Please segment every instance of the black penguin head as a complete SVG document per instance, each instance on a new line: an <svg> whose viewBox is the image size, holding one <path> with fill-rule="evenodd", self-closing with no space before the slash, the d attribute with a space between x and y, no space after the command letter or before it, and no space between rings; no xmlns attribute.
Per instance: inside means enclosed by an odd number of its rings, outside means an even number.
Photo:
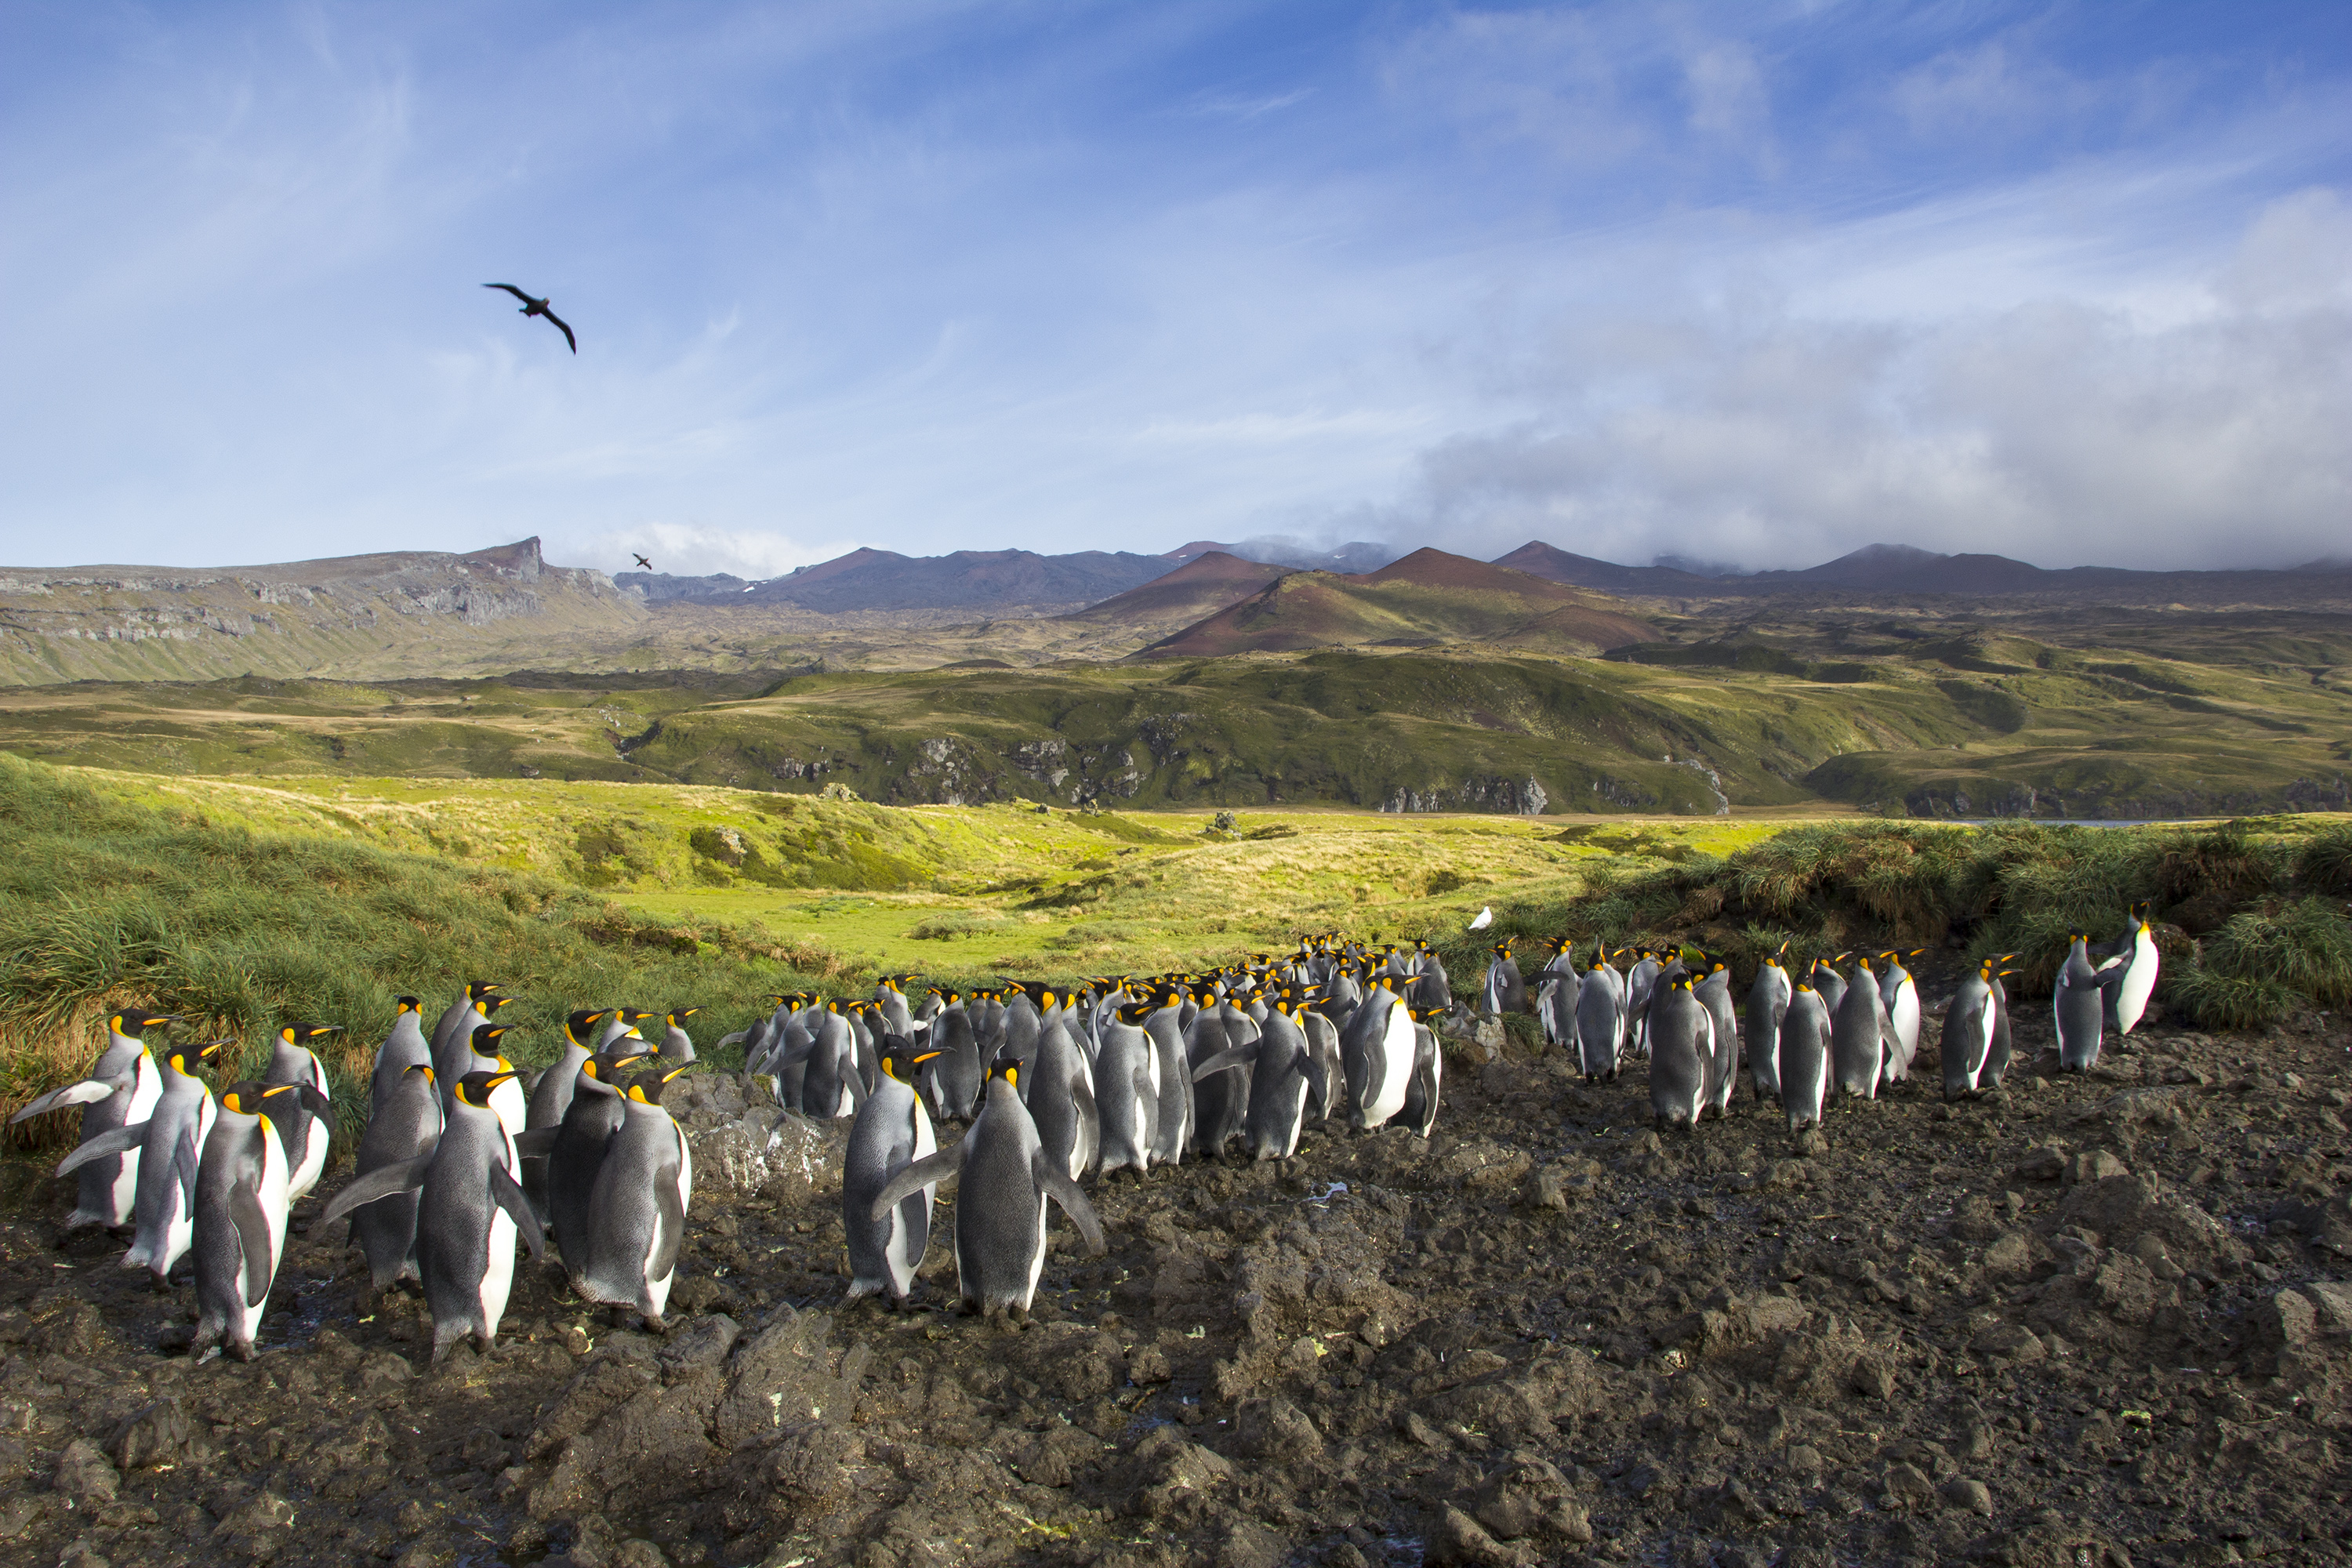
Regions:
<svg viewBox="0 0 2352 1568"><path fill-rule="evenodd" d="M609 1016L609 1009L578 1010L568 1015L564 1026L567 1038L573 1043L585 1047L593 1044L592 1031Z"/></svg>
<svg viewBox="0 0 2352 1568"><path fill-rule="evenodd" d="M140 1039L148 1029L165 1026L176 1020L176 1016L165 1015L144 1009L129 1009L113 1015L109 1021L111 1031L129 1039Z"/></svg>
<svg viewBox="0 0 2352 1568"><path fill-rule="evenodd" d="M227 1038L206 1043L194 1048L193 1052L175 1050L166 1058L175 1069L186 1074L193 1074L205 1068L222 1065L226 1051L235 1042Z"/></svg>
<svg viewBox="0 0 2352 1568"><path fill-rule="evenodd" d="M664 1090L672 1080L690 1070L688 1067L680 1067L667 1071L642 1075L632 1081L626 1091L626 1098L635 1102L658 1106Z"/></svg>
<svg viewBox="0 0 2352 1568"><path fill-rule="evenodd" d="M307 1047L314 1042L329 1035L342 1032L342 1026L297 1023L284 1026L278 1032L278 1039L287 1044Z"/></svg>
<svg viewBox="0 0 2352 1568"><path fill-rule="evenodd" d="M675 1007L665 1015L665 1021L669 1026L682 1028L686 1020L700 1012L698 1006Z"/></svg>
<svg viewBox="0 0 2352 1568"><path fill-rule="evenodd" d="M920 1065L944 1053L915 1042L902 1036L886 1034L879 1060L882 1070L897 1081L911 1083Z"/></svg>
<svg viewBox="0 0 2352 1568"><path fill-rule="evenodd" d="M476 1026L469 1037L469 1043L476 1055L495 1058L501 1055L497 1043L509 1030L509 1026L488 1024Z"/></svg>
<svg viewBox="0 0 2352 1568"><path fill-rule="evenodd" d="M1132 1026L1140 1026L1158 1009L1152 1003L1147 1001L1130 1003L1118 1007L1115 1016L1120 1023Z"/></svg>
<svg viewBox="0 0 2352 1568"><path fill-rule="evenodd" d="M418 997L408 995L395 997L396 1008L396 1016L421 1013L422 1004Z"/></svg>
<svg viewBox="0 0 2352 1568"><path fill-rule="evenodd" d="M606 1085L614 1085L622 1068L630 1062L641 1059L646 1055L646 1051L627 1049L616 1045L614 1048L592 1057L583 1063L580 1072L585 1077Z"/></svg>
<svg viewBox="0 0 2352 1568"><path fill-rule="evenodd" d="M477 1009L485 1019L494 1016L499 1010L509 1005L512 998L501 995L492 995L478 1000L476 1004Z"/></svg>
<svg viewBox="0 0 2352 1568"><path fill-rule="evenodd" d="M269 1087L257 1080L243 1080L220 1092L218 1101L223 1110L247 1115L258 1114L262 1109L261 1102Z"/></svg>
<svg viewBox="0 0 2352 1568"><path fill-rule="evenodd" d="M992 1080L1000 1079L1017 1091L1021 1063L1020 1057L1007 1049L1001 1052L990 1064L987 1076Z"/></svg>
<svg viewBox="0 0 2352 1568"><path fill-rule="evenodd" d="M467 988L467 1000L479 1004L504 988L502 984L484 981L470 981Z"/></svg>
<svg viewBox="0 0 2352 1568"><path fill-rule="evenodd" d="M466 1074L458 1079L455 1089L456 1099L464 1105L478 1109L488 1109L490 1093L498 1084L517 1078L519 1074L509 1067L497 1071L476 1070Z"/></svg>
<svg viewBox="0 0 2352 1568"><path fill-rule="evenodd" d="M429 1063L416 1063L404 1069L404 1078L410 1074L423 1074L425 1083L429 1086L435 1085L437 1081L435 1072Z"/></svg>

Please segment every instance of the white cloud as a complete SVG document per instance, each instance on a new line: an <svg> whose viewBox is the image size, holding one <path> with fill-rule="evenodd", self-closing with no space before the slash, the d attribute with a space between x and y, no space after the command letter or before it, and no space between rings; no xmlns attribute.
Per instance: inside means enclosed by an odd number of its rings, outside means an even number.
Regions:
<svg viewBox="0 0 2352 1568"><path fill-rule="evenodd" d="M1662 552L1729 557L1754 566L1802 565L1879 541L2008 553L2045 565L2278 566L2340 549L2352 486L2352 250L2345 205L2332 192L2306 192L2270 205L2252 220L2232 260L2202 281L2200 310L2156 321L2096 298L2065 292L1934 319L1869 319L1804 313L1763 289L1708 297L1685 287L1594 322L1551 323L1496 388L1521 405L1512 417L1438 443L1422 455L1418 483L1385 520L1395 543L1435 536L1503 549L1534 534L1584 553L1643 562Z"/></svg>

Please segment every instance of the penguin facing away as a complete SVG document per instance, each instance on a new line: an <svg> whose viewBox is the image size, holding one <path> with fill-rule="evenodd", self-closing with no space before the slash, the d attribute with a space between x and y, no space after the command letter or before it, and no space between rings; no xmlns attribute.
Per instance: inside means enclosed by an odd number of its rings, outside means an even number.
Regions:
<svg viewBox="0 0 2352 1568"><path fill-rule="evenodd" d="M518 1144L524 1152L537 1154L545 1143L549 1226L568 1274L576 1277L587 1266L591 1236L590 1209L609 1142L626 1118L618 1080L622 1068L643 1055L630 1041L583 1061L563 1121L553 1130L530 1130Z"/></svg>
<svg viewBox="0 0 2352 1568"><path fill-rule="evenodd" d="M146 1031L175 1022L174 1016L128 1008L109 1018L110 1042L87 1079L47 1092L28 1102L10 1118L11 1124L76 1105L82 1107L79 1139L85 1143L148 1120L162 1091L158 1069L142 1037ZM139 1178L140 1147L129 1145L117 1152L92 1159L79 1168L77 1205L65 1222L67 1230L93 1225L117 1230L133 1224Z"/></svg>
<svg viewBox="0 0 2352 1568"><path fill-rule="evenodd" d="M900 1170L938 1152L934 1129L913 1083L924 1063L937 1054L899 1035L885 1035L879 1062L881 1078L854 1121L843 1163L843 1213L852 1276L846 1300L879 1294L893 1311L907 1303L928 1246L936 1196L936 1184L921 1186L887 1209L879 1220L871 1215L874 1200Z"/></svg>
<svg viewBox="0 0 2352 1568"><path fill-rule="evenodd" d="M190 1352L199 1365L225 1349L238 1361L250 1361L286 1238L290 1195L289 1157L276 1126L264 1110L267 1099L298 1099L309 1085L247 1082L224 1091L201 1160L192 1246L199 1314Z"/></svg>
<svg viewBox="0 0 2352 1568"><path fill-rule="evenodd" d="M1950 1100L1975 1093L1982 1086L1992 1048L1995 1017L1992 990L1992 961L1987 960L1960 984L1947 1010L1941 1038L1941 1068L1944 1097Z"/></svg>
<svg viewBox="0 0 2352 1568"><path fill-rule="evenodd" d="M514 1076L469 1072L448 1095L449 1121L432 1154L383 1168L352 1181L328 1205L318 1224L329 1225L367 1204L403 1191L418 1191L417 1258L429 1314L434 1321L433 1363L437 1363L450 1345L469 1335L484 1352L493 1343L510 1293L516 1240L524 1239L535 1262L543 1254L544 1236L511 1173L516 1163L514 1142L489 1103L499 1079Z"/></svg>
<svg viewBox="0 0 2352 1568"><path fill-rule="evenodd" d="M2125 971L2118 968L2101 973L2094 968L2087 956L2087 938L2078 932L2072 937L2069 955L2053 987L2053 1009L2062 1070L2082 1072L2096 1065L2101 1049L2107 990L2122 982Z"/></svg>
<svg viewBox="0 0 2352 1568"><path fill-rule="evenodd" d="M1254 1160L1287 1159L1296 1152L1310 1099L1323 1072L1323 1065L1310 1050L1293 1000L1278 998L1259 1037L1208 1058L1192 1069L1196 1081L1247 1069L1248 1092L1243 1133L1245 1146Z"/></svg>
<svg viewBox="0 0 2352 1568"><path fill-rule="evenodd" d="M371 1073L371 1100L387 1084L403 1077L409 1067L433 1061L431 1044L423 1032L420 1000L413 995L397 996L394 1026L375 1052Z"/></svg>
<svg viewBox="0 0 2352 1568"><path fill-rule="evenodd" d="M164 1288L169 1272L192 1246L197 1184L203 1149L217 1114L217 1103L197 1072L233 1042L219 1039L189 1051L184 1047L172 1049L159 1066L160 1091L150 1117L84 1142L57 1167L61 1176L94 1160L134 1148L140 1151L132 1240L121 1266L148 1268L156 1289Z"/></svg>
<svg viewBox="0 0 2352 1568"><path fill-rule="evenodd" d="M1100 1152L1100 1117L1090 1068L1067 1021L1048 1001L1047 1016L1042 1025L1025 1097L1032 1121L1048 1155L1060 1162L1074 1181L1092 1168Z"/></svg>
<svg viewBox="0 0 2352 1568"><path fill-rule="evenodd" d="M1179 1165L1192 1136L1194 1106L1190 1063L1181 1018L1183 993L1180 987L1166 984L1149 1005L1139 1023L1152 1041L1157 1060L1160 1098L1155 1111L1150 1155L1153 1164Z"/></svg>
<svg viewBox="0 0 2352 1568"><path fill-rule="evenodd" d="M1819 1125L1831 1079L1831 1021L1822 997L1807 983L1798 983L1778 1031L1776 1073L1781 1103L1792 1134L1808 1125Z"/></svg>
<svg viewBox="0 0 2352 1568"><path fill-rule="evenodd" d="M609 1141L589 1207L589 1262L582 1273L581 1294L591 1300L635 1310L647 1327L660 1332L691 1200L692 1167L690 1150L681 1131L659 1102L664 1089L688 1069L682 1066L640 1076L630 1084L624 1097L625 1121Z"/></svg>
<svg viewBox="0 0 2352 1568"><path fill-rule="evenodd" d="M1875 1100L1885 1065L1885 1020L1875 975L1865 962L1858 963L1832 1016L1833 1083L1841 1094Z"/></svg>
<svg viewBox="0 0 2352 1568"><path fill-rule="evenodd" d="M892 1204L953 1173L960 1179L953 1226L960 1296L965 1310L1025 1322L1044 1264L1047 1200L1059 1205L1083 1235L1090 1256L1102 1257L1107 1249L1098 1220L1086 1195L1045 1152L1018 1090L1019 1060L1008 1048L992 1066L981 1111L958 1144L902 1168L872 1202L868 1217L878 1220Z"/></svg>
<svg viewBox="0 0 2352 1568"><path fill-rule="evenodd" d="M357 1150L354 1174L362 1177L381 1168L431 1156L444 1127L445 1109L428 1061L418 1061L378 1089L373 1110ZM403 1190L355 1209L351 1215L351 1239L360 1247L368 1262L372 1288L380 1293L392 1289L401 1280L419 1279L415 1247L418 1197L415 1190Z"/></svg>
<svg viewBox="0 0 2352 1568"><path fill-rule="evenodd" d="M1621 988L1622 978L1606 961L1605 946L1596 943L1592 963L1579 990L1575 1025L1580 1067L1587 1081L1614 1080L1620 1069L1626 1026L1624 997Z"/></svg>
<svg viewBox="0 0 2352 1568"><path fill-rule="evenodd" d="M1654 1114L1661 1127L1695 1127L1706 1106L1709 1066L1714 1056L1713 1018L1696 994L1686 973L1664 983L1654 993L1650 1008L1649 1036L1651 1044L1649 1087Z"/></svg>
<svg viewBox="0 0 2352 1568"><path fill-rule="evenodd" d="M1693 981L1692 993L1707 1010L1712 1026L1712 1042L1707 1065L1705 1107L1719 1119L1726 1116L1738 1086L1741 1046L1738 1030L1737 1011L1731 1000L1729 969L1718 961L1710 964L1706 977Z"/></svg>
<svg viewBox="0 0 2352 1568"><path fill-rule="evenodd" d="M574 1010L564 1022L564 1048L557 1061L543 1072L530 1092L526 1108L525 1131L561 1126L574 1095L581 1069L592 1055L589 1043L607 1016L607 1010ZM548 1155L525 1153L521 1161L520 1183L535 1214L541 1216L543 1228L551 1222L548 1202Z"/></svg>
<svg viewBox="0 0 2352 1568"><path fill-rule="evenodd" d="M1102 1020L1093 1072L1099 1133L1099 1170L1106 1176L1118 1169L1132 1169L1139 1178L1150 1171L1160 1099L1160 1066L1155 1041L1142 1025L1152 1010L1148 1005L1135 1005L1116 1009Z"/></svg>
<svg viewBox="0 0 2352 1568"><path fill-rule="evenodd" d="M1491 951L1496 956L1488 969L1482 994L1482 1011L1489 1014L1521 1013L1527 1011L1527 990L1525 981L1512 954L1508 941L1493 945Z"/></svg>

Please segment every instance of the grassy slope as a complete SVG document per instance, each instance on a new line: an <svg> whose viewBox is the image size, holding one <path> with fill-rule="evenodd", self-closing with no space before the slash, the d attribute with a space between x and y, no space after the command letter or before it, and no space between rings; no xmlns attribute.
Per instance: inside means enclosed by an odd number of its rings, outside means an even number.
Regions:
<svg viewBox="0 0 2352 1568"><path fill-rule="evenodd" d="M1988 624L1928 616L1788 616L1775 609L1733 627L1695 623L1620 661L1504 655L1482 647L1389 653L1364 649L1133 664L853 673L516 677L505 681L51 687L0 693L0 747L56 761L179 773L400 774L665 781L807 792L834 782L891 803L1099 799L1130 807L1416 803L1472 810L1524 806L1537 780L1548 810L1694 813L1832 803L1893 816L2163 816L2337 806L2352 800L2352 619L2315 615L2075 615Z"/></svg>
<svg viewBox="0 0 2352 1568"><path fill-rule="evenodd" d="M247 1068L264 1064L268 1031L296 1018L344 1025L350 1033L326 1056L347 1131L355 1131L365 1097L350 1092L394 1019L395 994L411 991L442 1005L471 977L504 980L519 997L508 1054L523 1062L552 1059L563 1012L581 1005L705 1005L709 1036L743 1026L761 994L824 972L826 956L748 930L656 932L647 944L593 898L549 879L382 848L349 834L254 832L241 822L163 807L100 774L71 774L0 756L0 826L11 848L0 869L0 1110L85 1071L103 1039L100 1008L148 1003L187 1016L178 1038L239 1037ZM70 1115L10 1136L70 1137Z"/></svg>

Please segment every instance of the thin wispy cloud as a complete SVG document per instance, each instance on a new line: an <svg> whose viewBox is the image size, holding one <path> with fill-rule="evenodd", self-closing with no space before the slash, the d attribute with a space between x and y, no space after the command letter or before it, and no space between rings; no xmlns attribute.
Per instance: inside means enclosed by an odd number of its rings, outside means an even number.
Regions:
<svg viewBox="0 0 2352 1568"><path fill-rule="evenodd" d="M845 541L921 552L968 547L1058 550L1277 534L1501 551L1535 533L1592 553L1801 564L1879 538L2069 561L2270 564L2314 555L2345 494L2348 22L2328 12L1780 5L1409 7L1360 14L1204 1L1152 7L782 5L52 8L26 17L0 62L0 559L205 562L487 544L538 531L555 559L625 568L625 540L659 540L664 569L770 574ZM580 355L481 282L546 293L581 334Z"/></svg>

